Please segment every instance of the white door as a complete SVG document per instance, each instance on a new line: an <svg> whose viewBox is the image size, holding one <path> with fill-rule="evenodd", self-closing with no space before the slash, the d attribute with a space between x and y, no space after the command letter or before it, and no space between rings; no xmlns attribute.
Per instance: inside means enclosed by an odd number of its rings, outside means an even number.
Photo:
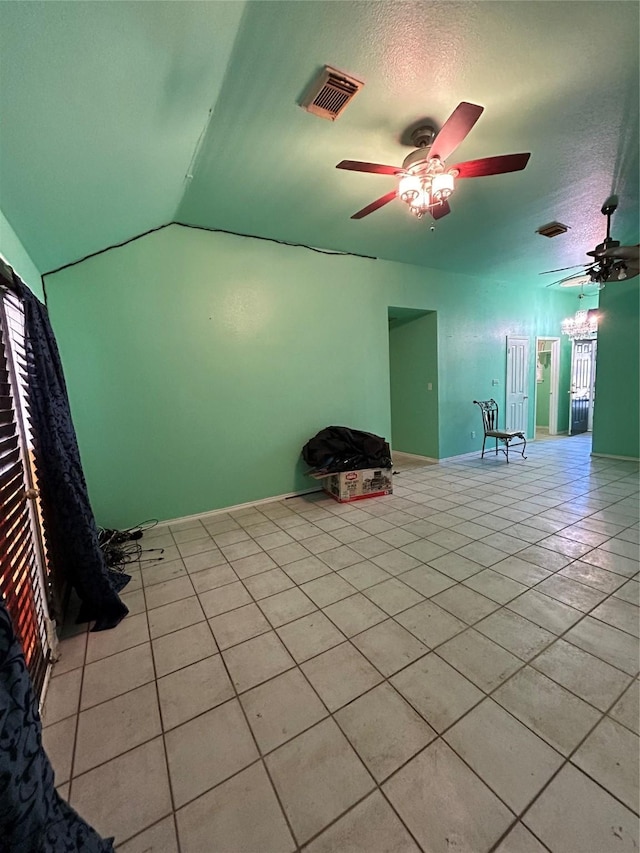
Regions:
<svg viewBox="0 0 640 853"><path fill-rule="evenodd" d="M521 431L526 434L528 421L529 375L529 339L524 337L507 337L506 401L505 424L505 429Z"/></svg>

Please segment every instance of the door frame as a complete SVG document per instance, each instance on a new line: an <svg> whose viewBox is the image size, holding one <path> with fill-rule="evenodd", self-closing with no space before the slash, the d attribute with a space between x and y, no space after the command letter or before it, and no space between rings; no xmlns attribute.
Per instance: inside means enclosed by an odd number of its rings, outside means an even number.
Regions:
<svg viewBox="0 0 640 853"><path fill-rule="evenodd" d="M560 359L560 350L561 338L553 336L545 336L541 335L536 337L535 342L537 360L538 346L539 341L552 341L550 365L549 435L558 435L558 426ZM537 427L535 423L537 410L538 396L538 384L536 380L534 394L534 439Z"/></svg>

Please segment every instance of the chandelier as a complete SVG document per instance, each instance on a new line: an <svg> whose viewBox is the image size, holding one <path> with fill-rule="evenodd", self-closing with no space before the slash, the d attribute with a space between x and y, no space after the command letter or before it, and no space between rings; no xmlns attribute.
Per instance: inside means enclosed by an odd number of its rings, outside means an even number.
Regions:
<svg viewBox="0 0 640 853"><path fill-rule="evenodd" d="M598 330L598 313L597 309L585 309L576 311L574 317L566 318L561 322L561 332L573 340L579 339L582 340L595 338Z"/></svg>

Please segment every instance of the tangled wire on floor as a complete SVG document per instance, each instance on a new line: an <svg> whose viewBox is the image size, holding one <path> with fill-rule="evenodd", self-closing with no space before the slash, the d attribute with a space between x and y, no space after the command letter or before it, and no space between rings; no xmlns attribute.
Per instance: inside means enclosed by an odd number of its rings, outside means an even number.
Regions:
<svg viewBox="0 0 640 853"><path fill-rule="evenodd" d="M134 562L143 562L142 553L158 552L163 553L165 548L155 548L143 549L137 540L141 539L144 533L159 524L157 519L150 519L130 528L122 530L102 528L98 528L99 543L104 555L106 564L109 569L123 574L127 565ZM160 556L148 558L154 561L164 558Z"/></svg>

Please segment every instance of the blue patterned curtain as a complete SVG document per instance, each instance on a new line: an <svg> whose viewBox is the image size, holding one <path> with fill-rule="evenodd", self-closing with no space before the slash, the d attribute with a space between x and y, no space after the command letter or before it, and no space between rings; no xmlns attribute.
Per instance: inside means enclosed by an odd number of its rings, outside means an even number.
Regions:
<svg viewBox="0 0 640 853"><path fill-rule="evenodd" d="M113 853L112 839L104 840L59 796L54 787L54 772L42 745L41 724L37 703L22 651L14 633L11 619L0 597L0 853Z"/></svg>
<svg viewBox="0 0 640 853"><path fill-rule="evenodd" d="M108 569L99 543L96 522L91 508L70 410L62 366L55 338L46 309L13 272L12 288L22 300L25 317L26 362L29 389L29 402L36 463L49 556L54 571L63 573L75 589L83 605L77 621L95 621L94 631L115 627L129 611L117 595L131 577Z"/></svg>

